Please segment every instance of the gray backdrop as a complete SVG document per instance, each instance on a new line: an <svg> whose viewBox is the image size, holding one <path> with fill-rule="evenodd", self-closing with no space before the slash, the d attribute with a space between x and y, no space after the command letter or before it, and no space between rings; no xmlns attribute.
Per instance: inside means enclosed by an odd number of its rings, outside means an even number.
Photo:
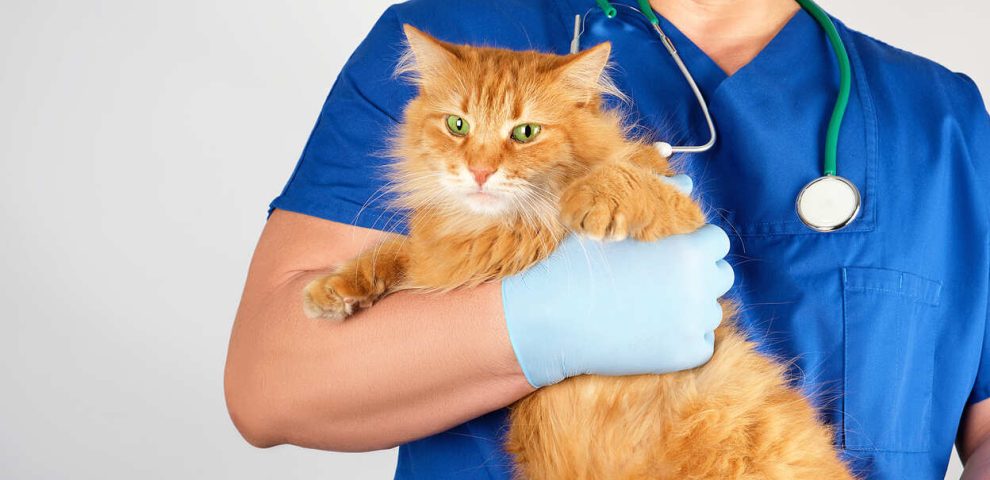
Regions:
<svg viewBox="0 0 990 480"><path fill-rule="evenodd" d="M389 1L121 0L0 0L0 303L7 313L0 315L0 477L14 479L139 479L391 478L395 453L336 454L285 447L262 451L247 446L231 426L224 407L221 381L226 342L251 252L263 224L266 206L290 174L330 85L348 55ZM990 92L990 63L986 59L990 10L982 0L923 1L875 2L832 0L823 4L853 27L966 72Z"/></svg>

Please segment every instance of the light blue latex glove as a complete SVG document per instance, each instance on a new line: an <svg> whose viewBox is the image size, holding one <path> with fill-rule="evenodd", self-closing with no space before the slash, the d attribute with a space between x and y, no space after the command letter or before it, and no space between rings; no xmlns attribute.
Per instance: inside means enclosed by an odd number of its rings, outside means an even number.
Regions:
<svg viewBox="0 0 990 480"><path fill-rule="evenodd" d="M550 257L523 273L504 279L502 285L503 305L511 343L528 382L538 388L581 374L620 375L663 373L693 368L706 363L713 355L715 330L723 315L717 299L728 291L734 280L733 270L723 259L729 248L729 240L724 231L713 225L706 225L694 233L669 237L656 242L627 241L603 243L572 235L564 241ZM679 176L670 182L689 192L692 184L687 177Z"/></svg>

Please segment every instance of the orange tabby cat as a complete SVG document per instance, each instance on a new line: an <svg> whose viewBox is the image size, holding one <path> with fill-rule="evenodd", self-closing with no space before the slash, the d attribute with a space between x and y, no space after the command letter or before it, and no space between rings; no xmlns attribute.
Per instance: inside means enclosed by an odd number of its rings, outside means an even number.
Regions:
<svg viewBox="0 0 990 480"><path fill-rule="evenodd" d="M655 240L669 235L694 231L705 222L699 205L656 177L672 173L665 159L650 145L629 140L618 115L601 107L602 95L620 95L604 73L611 47L606 43L577 55L563 56L444 44L407 25L410 53L399 69L419 84L419 95L407 107L395 147L394 187L402 207L411 213L408 237L396 236L338 268L334 274L314 281L306 288L305 307L310 316L339 320L399 289L447 290L494 280L520 272L547 256L570 231L602 239ZM624 377L579 376L540 390L517 403L511 413L507 448L514 456L519 477L527 479L852 479L832 447L832 433L818 419L810 403L786 382L785 368L763 356L732 325L732 305L726 305L726 322L717 331L714 358L703 367L678 373Z"/></svg>

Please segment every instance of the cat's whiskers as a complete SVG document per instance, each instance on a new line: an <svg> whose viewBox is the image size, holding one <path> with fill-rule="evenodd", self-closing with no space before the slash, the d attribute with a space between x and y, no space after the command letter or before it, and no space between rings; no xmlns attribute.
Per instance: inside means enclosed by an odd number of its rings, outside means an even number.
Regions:
<svg viewBox="0 0 990 480"><path fill-rule="evenodd" d="M405 180L403 178L395 177L388 180L371 194L368 199L364 202L355 215L352 221L356 223L362 213L374 203L376 202L386 195L395 190L398 183Z"/></svg>
<svg viewBox="0 0 990 480"><path fill-rule="evenodd" d="M520 195L514 199L517 204L521 204L517 210L525 216L525 222L535 229L538 229L541 225L540 219L536 218L535 207L534 207L531 199L527 196ZM536 232L536 238L538 238L542 247L543 251L547 252L551 249L547 244L544 237Z"/></svg>
<svg viewBox="0 0 990 480"><path fill-rule="evenodd" d="M526 193L516 198L517 210L525 214L529 224L535 229L544 254L549 254L561 240L558 233L554 220L557 214L557 201L551 199L552 193L534 184L528 184L529 188L522 190ZM539 234L539 229L545 230L552 240L552 245L548 244L545 236Z"/></svg>
<svg viewBox="0 0 990 480"><path fill-rule="evenodd" d="M401 199L395 206L392 214L386 222L385 228L390 229L395 224L391 223L398 217L402 220L408 222L409 218L418 211L422 211L424 207L435 203L435 200L443 197L443 192L438 189L432 191L418 190L416 194L404 194Z"/></svg>
<svg viewBox="0 0 990 480"><path fill-rule="evenodd" d="M437 205L432 201L445 193L438 189L419 201L418 203L407 210L403 211L397 211L392 217L399 213L404 212L407 216L406 221L412 215L428 215L437 209ZM381 254L381 249L385 242L377 244L372 255L372 272L375 269L379 255ZM399 242L399 249L404 247L410 236L404 234Z"/></svg>
<svg viewBox="0 0 990 480"><path fill-rule="evenodd" d="M399 215L412 210L408 205L410 199L414 196L414 192L423 191L428 179L439 177L440 173L432 172L404 172L394 171L389 174L390 180L378 190L378 194L365 202L358 214L385 195L391 194L396 197L382 207L382 211L372 224L372 228L376 228L384 215L392 212L390 216L385 222L382 229L389 230L394 226L393 221Z"/></svg>
<svg viewBox="0 0 990 480"><path fill-rule="evenodd" d="M553 228L557 217L559 214L559 195L552 192L546 188L536 184L530 183L526 193L530 195L538 202L537 212L539 212L541 222L551 233L558 242L561 239L557 237L557 229Z"/></svg>

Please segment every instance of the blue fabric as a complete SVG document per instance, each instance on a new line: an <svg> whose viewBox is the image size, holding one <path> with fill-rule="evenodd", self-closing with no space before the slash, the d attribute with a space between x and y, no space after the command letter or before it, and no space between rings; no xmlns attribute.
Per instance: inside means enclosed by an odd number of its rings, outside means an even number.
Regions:
<svg viewBox="0 0 990 480"><path fill-rule="evenodd" d="M839 173L857 183L865 199L861 216L846 231L830 234L815 233L803 227L794 211L794 198L804 184L821 174L824 133L837 89L837 67L822 31L806 13L800 11L753 62L729 78L671 24L661 19L711 105L721 140L712 152L684 158L684 168L695 178L697 194L714 210L713 221L730 233L737 283L733 293L746 305L744 321L768 353L792 360L802 386L836 430L836 442L864 479L942 479L964 407L990 397L990 347L987 332L990 271L990 120L974 83L933 63L838 25L853 63L854 87L839 146ZM635 102L626 108L644 131L677 142L705 141L705 124L681 75L640 16L620 7L618 19L605 20L591 0L413 1L390 8L347 64L331 92L295 173L272 207L368 227L402 230L378 195L385 132L398 118L413 89L394 80L391 73L401 45L401 23L410 23L447 41L563 53L568 50L574 14L590 12L582 48L607 40L614 42L615 80ZM511 462L500 448L506 412L498 411L437 435L402 446L396 479L508 479Z"/></svg>

